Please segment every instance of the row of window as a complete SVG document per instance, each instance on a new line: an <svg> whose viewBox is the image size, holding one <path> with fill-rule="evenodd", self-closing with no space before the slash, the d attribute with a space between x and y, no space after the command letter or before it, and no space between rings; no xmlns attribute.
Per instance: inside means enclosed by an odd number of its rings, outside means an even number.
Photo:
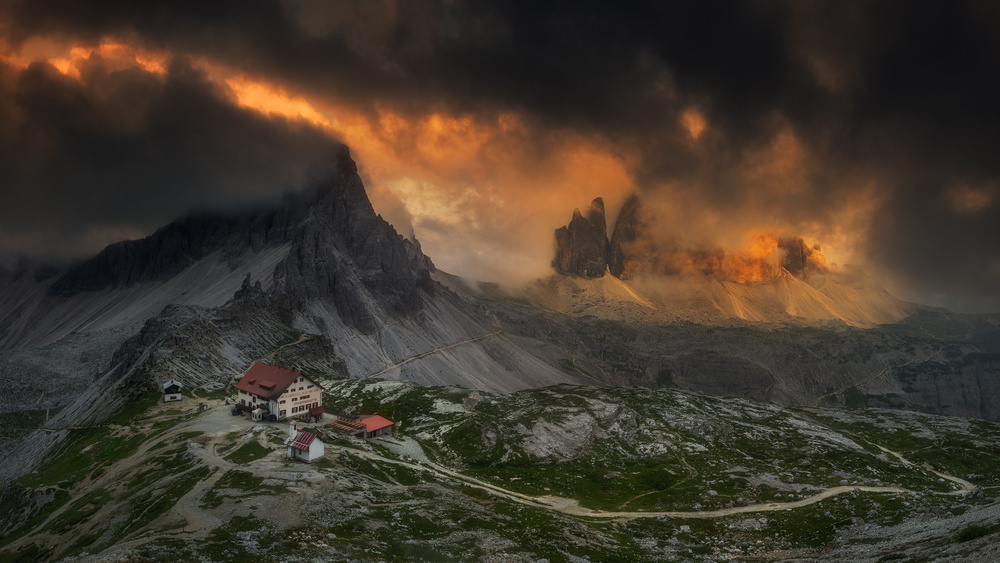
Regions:
<svg viewBox="0 0 1000 563"><path fill-rule="evenodd" d="M310 408L319 406L319 402L314 402L311 404L301 405L292 407L292 414L304 412ZM278 416L286 416L286 409L281 409ZM247 406L246 400L241 400L240 405ZM280 403L286 403L283 399Z"/></svg>
<svg viewBox="0 0 1000 563"><path fill-rule="evenodd" d="M300 397L295 397L291 398L292 403L293 402L297 402L299 400L308 400L312 398L312 397L313 396L309 395L308 396ZM280 401L279 399L279 404L283 404L287 403L285 399L281 399Z"/></svg>
<svg viewBox="0 0 1000 563"><path fill-rule="evenodd" d="M310 405L304 405L292 407L292 414L301 413L299 412L304 412L310 408L317 407L319 402L315 402Z"/></svg>

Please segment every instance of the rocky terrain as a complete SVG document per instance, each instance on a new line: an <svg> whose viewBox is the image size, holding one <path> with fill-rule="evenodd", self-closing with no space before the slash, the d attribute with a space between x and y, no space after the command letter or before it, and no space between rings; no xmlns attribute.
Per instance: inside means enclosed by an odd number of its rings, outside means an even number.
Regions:
<svg viewBox="0 0 1000 563"><path fill-rule="evenodd" d="M373 210L346 148L323 181L271 208L184 218L141 240L121 242L70 268L25 262L0 271L0 376L9 392L0 399L0 447L9 454L1 467L3 556L13 560L158 560L178 551L210 560L325 560L498 559L502 560L816 558L904 559L924 549L941 558L991 559L988 538L996 538L996 421L1000 419L1000 315L965 315L899 302L859 270L821 268L818 249L793 236L769 240L780 261L748 270L764 278L708 277L650 275L635 246L647 242L648 220L637 197L626 202L609 239L602 199L556 232L556 274L519 290L472 282L436 270L415 241L403 238ZM281 425L254 427L224 414L234 381L257 359L292 367L327 382L329 410L381 413L399 422L397 438L373 446L327 436L338 448L315 467L289 466L280 456ZM182 407L153 406L161 382L175 378L193 393Z"/></svg>
<svg viewBox="0 0 1000 563"><path fill-rule="evenodd" d="M431 383L461 384L503 391L574 379L540 361L498 332L489 317L440 287L430 278L434 267L415 242L402 237L373 210L346 147L332 159L329 176L308 190L287 196L279 206L232 215L204 214L180 219L144 239L113 244L95 257L68 268L54 269L29 263L0 272L0 373L25 393L4 397L8 411L63 407L76 399L87 382L120 378L125 368L112 354L144 360L169 332L174 340L188 339L185 361L197 366L175 373L196 385L221 373L240 373L258 352L260 342L276 342L305 332L325 339L333 356L342 359L344 372L356 377L379 374ZM174 322L178 311L199 319L195 322ZM228 321L237 308L245 320L235 324ZM225 338L200 338L205 333L226 333Z"/></svg>
<svg viewBox="0 0 1000 563"><path fill-rule="evenodd" d="M559 386L500 395L382 380L328 380L324 404L331 410L380 413L397 421L395 436L370 442L342 438L316 427L327 444L325 460L311 466L284 460L285 423L258 424L228 414L225 391L189 394L180 405L143 400L105 424L64 430L72 437L50 462L22 478L4 494L1 553L38 561L210 560L313 561L506 560L510 561L799 559L804 560L989 560L997 555L1000 427L993 423L885 410L847 411L816 408L786 409L738 399L720 399L685 391Z"/></svg>
<svg viewBox="0 0 1000 563"><path fill-rule="evenodd" d="M678 319L672 322L659 320L658 313L641 304L642 296L629 291L620 280L607 276L597 280L554 280L569 287L569 308L561 310L545 302L492 290L466 293L467 299L486 305L506 332L553 345L537 353L549 361L592 382L655 388L677 387L722 396L736 396L785 405L901 408L957 416L978 417L996 421L1000 416L1000 315L964 315L924 309L897 323L861 329L834 322L821 324L732 322L703 324Z"/></svg>

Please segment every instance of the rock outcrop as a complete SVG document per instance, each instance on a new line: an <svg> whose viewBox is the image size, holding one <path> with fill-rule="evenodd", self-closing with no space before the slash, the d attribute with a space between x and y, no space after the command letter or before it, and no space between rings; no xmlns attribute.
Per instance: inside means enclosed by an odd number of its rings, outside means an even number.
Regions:
<svg viewBox="0 0 1000 563"><path fill-rule="evenodd" d="M608 261L608 268L611 274L620 279L629 279L637 268L635 256L630 254L631 246L641 235L644 225L641 214L642 210L642 205L638 195L632 194L626 201L618 216L610 243Z"/></svg>
<svg viewBox="0 0 1000 563"><path fill-rule="evenodd" d="M556 254L552 266L561 274L587 278L595 278L603 276L607 270L609 244L603 199L599 197L593 200L586 219L579 209L575 209L570 224L555 230L556 246Z"/></svg>
<svg viewBox="0 0 1000 563"><path fill-rule="evenodd" d="M801 237L780 237L778 243L778 248L784 252L779 262L779 266L795 277L806 281L811 274L825 272L825 267L813 258L814 251L818 251L819 247L809 248Z"/></svg>
<svg viewBox="0 0 1000 563"><path fill-rule="evenodd" d="M422 291L431 295L435 291L429 275L433 266L416 245L400 236L390 224L375 212L366 194L355 164L345 148L338 157L335 174L315 192L315 201L310 204L301 228L297 229L288 257L278 265L275 271L275 293L295 309L302 311L310 301L332 302L343 321L365 333L375 332L379 308L394 317L415 313L423 307Z"/></svg>

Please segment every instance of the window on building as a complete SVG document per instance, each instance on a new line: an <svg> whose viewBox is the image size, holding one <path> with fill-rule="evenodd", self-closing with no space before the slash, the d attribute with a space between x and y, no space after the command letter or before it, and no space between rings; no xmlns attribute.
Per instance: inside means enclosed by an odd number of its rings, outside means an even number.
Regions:
<svg viewBox="0 0 1000 563"><path fill-rule="evenodd" d="M285 409L281 409L279 415L282 416L286 416L286 411Z"/></svg>

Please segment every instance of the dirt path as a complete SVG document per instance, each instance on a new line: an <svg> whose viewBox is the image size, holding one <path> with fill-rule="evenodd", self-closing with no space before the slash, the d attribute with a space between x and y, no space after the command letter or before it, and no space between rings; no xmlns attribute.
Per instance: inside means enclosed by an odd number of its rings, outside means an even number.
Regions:
<svg viewBox="0 0 1000 563"><path fill-rule="evenodd" d="M276 348L265 356L265 358L269 359L274 357L279 351L285 348L298 345L312 338L311 336L305 333L300 333L299 338L295 341L290 343L284 344Z"/></svg>
<svg viewBox="0 0 1000 563"><path fill-rule="evenodd" d="M121 491L129 477L148 463L152 450L186 432L197 430L204 432L212 438L204 454L194 467L176 475L180 478L199 467L208 466L215 470L207 479L200 481L169 510L142 528L130 531L117 545L138 545L156 538L152 536L135 541L129 541L154 526L166 516L184 518L184 526L158 537L175 536L206 535L221 523L200 508L201 498L229 468L236 466L214 453L214 446L220 437L235 430L248 430L245 421L231 416L221 400L203 400L208 408L198 412L197 402L157 404L144 420L152 424L160 413L181 407L187 410L186 414L199 414L194 418L181 422L153 439L147 439L130 455L116 462L112 471L103 472L97 479L85 479L74 488L74 498L95 490ZM63 547L62 538L41 531L71 508L73 503L71 499L41 522L30 532L10 545L10 549L20 549L25 540L35 543L40 542ZM118 501L105 504L88 517L78 530L81 535L96 531L121 513L124 505ZM111 429L115 435L145 433L148 428L110 424L85 428L105 427ZM153 478L128 496L134 498L164 485Z"/></svg>
<svg viewBox="0 0 1000 563"><path fill-rule="evenodd" d="M682 519L704 519L717 518L738 514L769 512L805 507L840 494L855 491L877 493L916 494L915 491L899 487L875 486L839 486L827 488L811 496L793 502L775 502L703 511L606 511L582 507L577 500L553 495L533 496L509 490L446 468L429 461L414 463L393 459L360 449L344 448L350 450L351 454L374 461L401 465L412 469L436 473L440 476L449 477L520 504L553 510L567 515L600 519L625 519L668 517ZM964 490L934 494L953 495L974 489L974 485L966 481L931 470L935 474L961 485ZM877 446L884 451L893 455L908 465L914 465L896 452Z"/></svg>
<svg viewBox="0 0 1000 563"><path fill-rule="evenodd" d="M840 394L853 387L860 387L868 384L881 377L890 370L895 368L904 367L914 363L913 359L897 366L888 366L869 378L861 382L852 384L835 391L830 392L819 396L811 406L817 408L823 399ZM942 350L938 350L916 363L925 363L940 354Z"/></svg>
<svg viewBox="0 0 1000 563"><path fill-rule="evenodd" d="M410 357L393 365L387 367L377 372L363 376L366 377L376 377L406 364L436 353L440 351L452 348L466 344L479 341L500 334L500 330L476 337L464 340L440 347L436 347L416 355Z"/></svg>
<svg viewBox="0 0 1000 563"><path fill-rule="evenodd" d="M942 478L955 483L962 487L962 491L955 491L948 493L942 493L953 495L974 491L977 486L965 480L936 470L927 463L919 467L921 467ZM916 464L904 458L901 454L892 451L880 445L869 442L882 451L895 457L905 465L916 468Z"/></svg>

